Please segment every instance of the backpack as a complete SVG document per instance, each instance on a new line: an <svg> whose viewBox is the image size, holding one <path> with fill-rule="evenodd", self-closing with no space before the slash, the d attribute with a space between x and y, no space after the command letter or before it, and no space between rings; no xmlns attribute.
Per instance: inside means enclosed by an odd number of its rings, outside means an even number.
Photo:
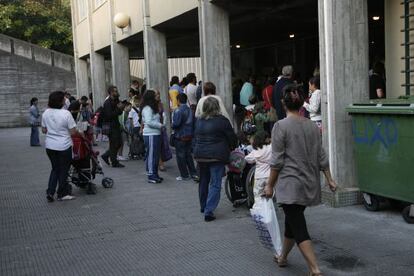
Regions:
<svg viewBox="0 0 414 276"><path fill-rule="evenodd" d="M240 149L238 148L236 149L230 153L228 168L230 172L239 173L241 173L244 169L246 165L245 155L243 151Z"/></svg>

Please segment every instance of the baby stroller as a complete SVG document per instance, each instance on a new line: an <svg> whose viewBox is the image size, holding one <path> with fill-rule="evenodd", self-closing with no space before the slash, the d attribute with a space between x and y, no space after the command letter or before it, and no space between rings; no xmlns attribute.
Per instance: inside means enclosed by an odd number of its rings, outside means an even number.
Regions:
<svg viewBox="0 0 414 276"><path fill-rule="evenodd" d="M104 173L98 159L99 152L93 150L92 147L92 134L85 134L85 137L78 134L72 136L73 146L73 156L70 170L69 171L69 182L72 183L78 187L86 190L88 194L96 194L97 190L96 185L91 181L95 178L96 174L101 174L103 178L101 183L104 188L112 188L114 183L113 179L108 177L104 177Z"/></svg>
<svg viewBox="0 0 414 276"><path fill-rule="evenodd" d="M225 185L225 190L227 198L232 202L234 207L236 207L244 203L250 208L254 205L254 196L253 192L254 178L255 166L247 163L245 160L245 152L239 148L230 153L230 162L227 166L228 170Z"/></svg>

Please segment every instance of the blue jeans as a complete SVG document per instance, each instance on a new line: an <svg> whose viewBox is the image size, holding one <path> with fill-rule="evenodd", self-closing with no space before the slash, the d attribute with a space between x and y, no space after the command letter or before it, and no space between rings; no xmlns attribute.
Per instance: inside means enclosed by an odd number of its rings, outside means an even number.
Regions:
<svg viewBox="0 0 414 276"><path fill-rule="evenodd" d="M149 181L150 180L155 180L159 179L158 170L159 162L160 158L161 144L161 136L159 135L144 135L145 151L145 155L146 169Z"/></svg>
<svg viewBox="0 0 414 276"><path fill-rule="evenodd" d="M31 130L30 143L31 146L35 146L40 144L39 135L39 127L37 126L31 126Z"/></svg>
<svg viewBox="0 0 414 276"><path fill-rule="evenodd" d="M195 168L194 162L191 151L192 144L191 140L189 141L182 141L178 139L175 139L176 157L177 163L180 173L181 177L185 178L197 176L197 172Z"/></svg>
<svg viewBox="0 0 414 276"><path fill-rule="evenodd" d="M62 197L68 195L70 192L70 187L68 183L68 172L71 164L72 156L72 146L66 150L62 151L58 151L49 149L46 149L46 152L50 160L52 166L52 170L49 179L47 194L53 196L56 190L57 183L59 183L57 194L58 197Z"/></svg>
<svg viewBox="0 0 414 276"><path fill-rule="evenodd" d="M214 215L213 211L217 208L220 198L222 179L225 169L225 165L220 162L199 162L200 173L199 192L199 197L201 210L205 216L210 216Z"/></svg>

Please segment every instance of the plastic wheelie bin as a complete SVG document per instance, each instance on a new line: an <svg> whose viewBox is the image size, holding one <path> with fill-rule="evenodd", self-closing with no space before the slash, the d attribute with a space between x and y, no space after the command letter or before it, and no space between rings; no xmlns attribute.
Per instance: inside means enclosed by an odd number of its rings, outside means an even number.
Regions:
<svg viewBox="0 0 414 276"><path fill-rule="evenodd" d="M352 117L352 126L354 150L358 183L360 189L363 194L363 203L368 210L375 211L379 209L380 203L386 199L404 204L403 217L409 223L414 223L414 98L390 101L389 100L351 105L346 110Z"/></svg>

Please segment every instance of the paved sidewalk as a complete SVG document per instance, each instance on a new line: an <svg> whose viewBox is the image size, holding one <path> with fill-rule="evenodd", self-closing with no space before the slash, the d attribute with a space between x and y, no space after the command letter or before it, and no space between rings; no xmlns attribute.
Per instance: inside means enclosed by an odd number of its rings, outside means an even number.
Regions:
<svg viewBox="0 0 414 276"><path fill-rule="evenodd" d="M45 191L50 170L50 165L43 148L28 147L30 129L0 129L0 169L0 275L307 275L305 263L297 249L293 250L289 260L291 266L281 269L275 265L269 252L260 245L247 209L243 207L234 209L223 194L217 213L217 221L205 223L199 209L197 198L197 185L192 182L175 182L177 174L175 160L168 161L164 184L147 184L143 161L127 161L124 169L113 169L103 165L105 173L116 181L113 189L105 189L99 184L97 195L88 195L74 187L74 194L78 197L75 201L46 203ZM397 211L368 212L361 206L333 209L322 205L306 211L310 231L324 275L414 275L414 226L406 224ZM282 223L283 215L278 209L278 214Z"/></svg>

